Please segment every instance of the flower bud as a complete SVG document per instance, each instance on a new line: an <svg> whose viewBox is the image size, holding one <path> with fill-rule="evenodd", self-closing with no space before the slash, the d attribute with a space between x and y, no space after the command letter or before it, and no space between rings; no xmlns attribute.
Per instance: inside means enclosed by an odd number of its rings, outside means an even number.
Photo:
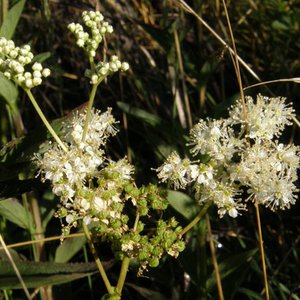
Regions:
<svg viewBox="0 0 300 300"><path fill-rule="evenodd" d="M44 68L46 69L43 69L42 73L43 77L48 77L51 73L51 72L49 68Z"/></svg>

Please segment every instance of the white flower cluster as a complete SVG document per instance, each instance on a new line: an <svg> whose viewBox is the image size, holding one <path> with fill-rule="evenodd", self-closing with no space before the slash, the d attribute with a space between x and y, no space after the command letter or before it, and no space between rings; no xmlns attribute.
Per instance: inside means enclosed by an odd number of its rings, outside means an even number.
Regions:
<svg viewBox="0 0 300 300"><path fill-rule="evenodd" d="M67 147L69 151L64 151L60 146L49 144L50 148L44 155L36 154L38 164L43 180L51 180L53 193L60 197L61 201L61 208L57 216L66 218L67 225L65 228L66 235L70 228L77 225L78 220L82 220L87 224L93 221L99 221L108 223L110 219L120 217L121 206L116 205L126 201L122 197L122 191L118 187L117 183L128 181L132 179L133 168L125 158L116 162L108 159L105 155L105 146L108 138L116 134L117 130L114 126L115 120L110 109L103 113L92 109L89 124L84 142L82 140L86 112L76 113L71 121L65 123L60 137Z"/></svg>
<svg viewBox="0 0 300 300"><path fill-rule="evenodd" d="M258 204L262 204L274 210L289 208L296 200L298 190L295 185L297 178L297 171L300 162L299 157L300 148L293 145L284 145L277 140L271 140L280 136L285 126L290 125L295 112L292 107L284 103L285 98L270 98L258 95L255 102L251 97L246 97L247 123L243 120L241 100L230 108L228 119L215 120L209 119L199 121L190 132L190 141L188 145L192 147L190 151L193 156L198 156L201 162L192 162L188 159L181 159L175 151L167 158L165 163L157 169L159 179L163 182L171 182L175 188L184 188L192 182L195 193L195 197L199 202L212 201L217 206L220 217L227 213L232 217L237 217L239 210L243 210L247 207L242 201L241 196L244 192L248 193L247 200L251 200Z"/></svg>
<svg viewBox="0 0 300 300"><path fill-rule="evenodd" d="M246 109L247 117L248 131L247 135L252 139L259 143L260 141L269 140L273 139L274 136L279 137L286 125L291 125L291 117L293 116L294 110L291 106L285 103L285 98L279 97L274 98L270 98L263 96L259 94L256 99L255 104L251 97L246 97ZM239 100L229 111L232 124L245 124L245 120L243 120L242 111L242 104Z"/></svg>
<svg viewBox="0 0 300 300"><path fill-rule="evenodd" d="M84 11L82 14L82 18L84 25L88 28L92 35L85 31L83 25L76 23L72 23L68 25L68 29L74 34L77 40L77 45L82 48L86 51L90 58L94 59L97 50L105 34L113 32L113 27L109 23L104 21L103 15L98 11ZM117 56L113 55L109 61L105 61L97 63L93 68L92 66L90 71L89 68L85 73L86 76L90 78L92 84L96 84L104 78L109 75L120 70L123 71L127 71L129 68L129 64L126 62L121 62Z"/></svg>
<svg viewBox="0 0 300 300"><path fill-rule="evenodd" d="M12 40L8 40L2 37L0 39L0 51L1 55L0 60L0 70L4 75L7 79L12 80L23 88L26 89L30 89L41 84L43 77L48 77L50 74L50 70L47 68L43 68L40 63L36 62L31 67L32 71L26 70L26 65L30 64L33 60L34 56L29 45L25 45L21 47L17 47Z"/></svg>

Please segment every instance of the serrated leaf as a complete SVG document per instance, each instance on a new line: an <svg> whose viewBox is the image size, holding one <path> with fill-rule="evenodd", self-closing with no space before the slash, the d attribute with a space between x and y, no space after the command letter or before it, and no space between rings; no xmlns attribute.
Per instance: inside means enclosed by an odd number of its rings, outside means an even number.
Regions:
<svg viewBox="0 0 300 300"><path fill-rule="evenodd" d="M14 107L18 96L18 90L16 86L1 73L0 74L0 95L10 107Z"/></svg>
<svg viewBox="0 0 300 300"><path fill-rule="evenodd" d="M170 204L174 209L188 220L192 219L197 213L197 205L196 205L194 200L186 194L182 193L183 192L168 190L168 195L167 197Z"/></svg>
<svg viewBox="0 0 300 300"><path fill-rule="evenodd" d="M16 264L19 271L24 281L27 288L35 288L43 286L60 284L68 282L93 274L97 270L96 263L77 263L67 264L44 262L17 262ZM11 266L10 262L0 262L0 288L14 289L18 289L22 288L17 277L16 278L15 272Z"/></svg>
<svg viewBox="0 0 300 300"><path fill-rule="evenodd" d="M33 220L31 214L25 210L25 208L14 198L10 198L5 200L0 201L0 215L1 215L11 222L22 228L30 230L33 226Z"/></svg>
<svg viewBox="0 0 300 300"><path fill-rule="evenodd" d="M59 263L63 263L67 262L79 251L80 251L86 242L86 238L84 236L82 237L78 237L66 239L56 250L55 257L55 262Z"/></svg>
<svg viewBox="0 0 300 300"><path fill-rule="evenodd" d="M15 31L17 25L21 16L26 0L21 0L11 8L8 13L0 29L0 37L4 37L7 39L11 39Z"/></svg>

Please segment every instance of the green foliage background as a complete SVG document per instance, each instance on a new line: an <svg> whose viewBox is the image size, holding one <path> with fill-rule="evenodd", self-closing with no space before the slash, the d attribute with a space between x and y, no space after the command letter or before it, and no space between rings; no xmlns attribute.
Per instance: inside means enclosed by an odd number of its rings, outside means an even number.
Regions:
<svg viewBox="0 0 300 300"><path fill-rule="evenodd" d="M113 25L115 30L107 42L108 48L102 53L117 54L130 63L131 69L126 75L116 75L102 85L96 99L96 107L102 110L113 106L113 113L119 121L120 135L111 142L110 155L117 158L127 155L136 168L136 177L139 184L157 181L154 170L173 149L182 154L187 153L188 117L195 123L200 118L225 116L232 101L239 97L236 77L229 53L195 17L188 13L175 1L149 1L145 0L115 1L21 1L1 1L1 35L14 38L17 44L31 43L34 53L43 53L37 58L53 70L51 78L34 92L44 112L58 130L62 118L87 101L90 85L83 75L88 62L66 28L69 23L78 20L82 11L97 7ZM35 239L37 233L36 220L30 211L33 199L37 199L45 237L60 235L60 223L52 217L58 200L51 195L49 186L40 183L31 168L30 157L48 136L27 98L1 75L0 80L0 138L1 144L0 185L0 231L8 244ZM300 70L300 40L299 36L300 6L297 0L242 0L227 2L238 53L263 81L298 77ZM137 278L135 266L131 268L124 294L124 299L218 299L212 262L206 235L206 222L204 221L187 237L188 247L177 260L165 259L159 268L151 270L143 277ZM210 215L225 299L263 299L263 283L254 210L250 206L248 211L236 219L225 218L220 220L212 208ZM47 285L56 284L53 289L53 299L99 298L104 289L98 275L90 276L95 270L89 265L64 265L64 272L54 263L81 262L93 261L86 252L83 238L74 238L59 247L59 241L46 243L42 257L37 258L32 247L15 248L12 253L23 268L23 276L29 288L41 284L30 270L37 268L39 277ZM261 212L271 299L300 299L300 257L300 204L298 203L288 211L272 213L263 208ZM221 1L186 1L212 28L230 44L228 29ZM298 82L279 82L248 89L245 94L253 95L260 94L282 96L293 102L298 115L300 108ZM6 299L23 299L22 290L12 290L18 283L5 265L5 255L0 251L0 286ZM187 195L172 193L170 199L174 212L184 226L198 210ZM99 243L99 251L113 279L117 277L118 265L113 263L110 247ZM293 141L299 145L299 128L295 126L285 134L285 142ZM245 68L241 68L244 87L258 82ZM39 261L50 264L48 275ZM35 261L36 267L29 266L27 261ZM190 105L190 115L185 105L186 100ZM67 276L72 282L62 284Z"/></svg>

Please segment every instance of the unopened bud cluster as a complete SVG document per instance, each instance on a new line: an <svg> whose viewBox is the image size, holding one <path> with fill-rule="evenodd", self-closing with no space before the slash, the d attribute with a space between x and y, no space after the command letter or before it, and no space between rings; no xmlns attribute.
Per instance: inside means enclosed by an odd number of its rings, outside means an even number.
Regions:
<svg viewBox="0 0 300 300"><path fill-rule="evenodd" d="M74 34L77 40L77 45L85 50L88 55L93 61L91 68L86 70L85 75L90 79L92 84L97 84L106 77L111 74L120 70L123 71L127 71L129 68L129 64L126 62L121 62L117 56L115 55L112 56L109 61L102 61L95 64L94 59L98 48L103 39L105 34L109 34L113 32L113 28L108 22L104 21L104 17L100 12L96 11L84 11L82 14L82 19L85 27L89 29L90 33L88 33L82 25L77 23L72 23L68 25L68 29Z"/></svg>
<svg viewBox="0 0 300 300"><path fill-rule="evenodd" d="M90 57L95 57L99 44L101 43L105 34L111 34L113 31L113 27L108 22L104 21L103 15L98 11L84 11L82 14L82 19L84 24L90 31L91 35L85 31L83 25L76 23L72 23L68 25L68 29L74 34L77 40L77 45L83 48L87 52Z"/></svg>
<svg viewBox="0 0 300 300"><path fill-rule="evenodd" d="M132 202L136 207L140 217L139 221L135 227L124 234L118 239L113 241L113 247L115 251L116 258L123 259L125 256L139 261L140 266L138 274L142 275L143 271L147 269L148 266L153 267L157 267L162 256L166 253L176 258L184 249L185 245L181 238L180 233L181 229L174 217L166 221L160 218L156 221L155 217L160 216L162 211L166 210L168 206L166 198L166 193L158 190L157 186L153 185L144 186L139 189L130 184L124 187L128 197L130 197ZM155 228L150 228L147 224L151 215L151 222L155 222Z"/></svg>
<svg viewBox="0 0 300 300"><path fill-rule="evenodd" d="M30 89L41 84L42 82L42 78L48 77L50 75L50 71L48 68L44 68L40 63L36 62L31 66L31 70L25 66L32 63L34 56L29 45L25 45L20 47L15 46L14 42L11 40L6 40L3 36L0 40L0 70L4 75L8 79L13 81L20 86L25 89Z"/></svg>
<svg viewBox="0 0 300 300"><path fill-rule="evenodd" d="M298 190L295 183L299 166L299 147L292 145L284 145L277 140L286 126L292 124L291 120L294 116L294 111L291 106L285 104L285 99L280 97L271 98L265 97L259 94L255 102L251 97L246 97L246 120L243 115L243 107L240 100L229 109L230 118L217 120L213 119L201 120L190 130L190 137L191 155L199 159L194 162L188 159L181 159L177 153L173 152L157 170L159 179L163 182L167 181L173 184L175 188L185 188L189 184L193 185L196 200L200 203L212 200L217 207L220 217L227 213L232 217L236 217L240 210L246 209L246 205L241 196L243 194L248 193L247 199L275 210L289 208L296 200Z"/></svg>

